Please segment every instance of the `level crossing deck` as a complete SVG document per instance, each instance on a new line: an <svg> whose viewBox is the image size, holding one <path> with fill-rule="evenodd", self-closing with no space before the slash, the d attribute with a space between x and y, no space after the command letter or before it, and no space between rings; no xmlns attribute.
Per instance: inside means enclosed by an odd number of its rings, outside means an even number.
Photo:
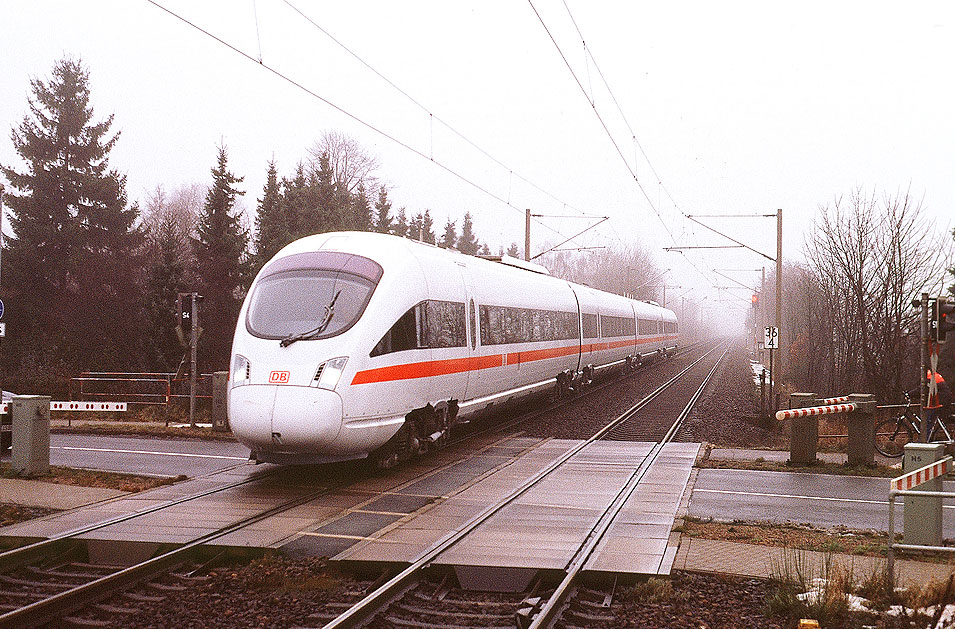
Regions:
<svg viewBox="0 0 955 629"><path fill-rule="evenodd" d="M333 484L335 468L311 467L312 477L264 466L244 465L178 484L99 503L0 529L0 536L42 539L122 514L139 511L176 498L248 478L253 481L85 534L81 537L102 544L179 544L290 499L303 498L304 503L211 542L219 546L280 549L291 554L333 557L335 561L398 564L410 562L453 529L458 528L578 443L574 441L514 437L496 441L488 440L482 448L449 448L387 473L369 476L313 499L307 496ZM562 568L618 489L651 451L652 443L598 442L494 517L439 560L444 565L546 570ZM666 544L699 444L670 444L625 506L621 517L598 547L588 568L597 572L668 573L674 549Z"/></svg>

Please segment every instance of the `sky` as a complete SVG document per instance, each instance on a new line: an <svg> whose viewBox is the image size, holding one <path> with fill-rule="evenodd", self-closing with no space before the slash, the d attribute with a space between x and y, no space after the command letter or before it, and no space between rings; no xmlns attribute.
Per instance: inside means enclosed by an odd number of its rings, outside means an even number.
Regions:
<svg viewBox="0 0 955 629"><path fill-rule="evenodd" d="M893 195L910 191L941 231L953 227L955 119L955 5L949 2L672 2L555 0L456 2L423 1L211 0L0 1L0 164L19 164L8 132L27 114L31 78L48 79L54 63L65 56L81 59L89 71L95 120L112 114L121 136L111 155L111 167L127 174L129 199L143 201L151 190L210 182L218 145L227 145L232 172L245 177L242 203L251 220L270 159L288 176L325 131L344 132L381 161L377 175L389 188L395 208L406 206L410 215L430 208L439 234L445 222L472 213L477 235L494 249L524 240L524 208L541 215L532 226L532 253L545 250L606 215L611 219L572 242L581 247L641 246L652 253L673 295L708 301L713 316L737 320L750 301L747 290L716 290L732 283L713 268L751 287L774 263L745 249L697 249L669 253L665 247L731 245L684 217L717 214L762 216L783 209L784 261L804 261L804 243L821 208L858 188ZM698 219L771 257L776 255L776 220L764 217ZM208 32L203 33L156 6L158 4Z"/></svg>

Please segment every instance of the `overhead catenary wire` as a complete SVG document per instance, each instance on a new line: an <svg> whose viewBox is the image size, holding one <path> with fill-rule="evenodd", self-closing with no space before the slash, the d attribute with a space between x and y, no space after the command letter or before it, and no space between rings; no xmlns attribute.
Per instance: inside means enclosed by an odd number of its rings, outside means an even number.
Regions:
<svg viewBox="0 0 955 629"><path fill-rule="evenodd" d="M595 104L588 96L587 91L559 45L534 4L533 0L527 0L541 25L554 45L581 92L590 104L591 108L603 129L640 191L674 244L676 244L675 237L654 203L637 177L635 169L631 167L623 152L597 108Z"/></svg>
<svg viewBox="0 0 955 629"><path fill-rule="evenodd" d="M215 41L282 80L319 101L362 126L410 152L430 162L453 177L506 206L524 215L525 210L513 204L509 200L504 198L446 165L378 127L343 108L270 65L257 59L211 32L161 4L156 0L145 0L146 2ZM560 236L565 237L561 232L543 223L539 224Z"/></svg>
<svg viewBox="0 0 955 629"><path fill-rule="evenodd" d="M681 208L663 182L639 141L619 102L599 66L592 52L592 48L588 46L581 30L566 0L561 1L584 47L585 53L593 63L594 67L631 135L632 140L643 156L659 187L671 202L674 208L685 218L692 220ZM670 230L657 207L650 198L639 180L636 170L636 157L632 168L597 110L594 100L587 93L556 40L534 5L532 0L528 0L535 14L586 98L611 141L652 209L675 245L676 239ZM715 281L709 277L684 254L684 259L710 284L715 285ZM725 237L726 236L704 224L695 221L700 225Z"/></svg>
<svg viewBox="0 0 955 629"><path fill-rule="evenodd" d="M448 122L437 115L429 108L378 70L362 57L346 45L289 0L282 0L286 5L358 62L386 83L429 116L432 122L436 122L497 165L508 172L509 177L515 177L529 186L558 203L577 212L583 217L598 218L568 203L511 168L461 132ZM510 199L510 189L507 197ZM534 221L542 225L540 221Z"/></svg>

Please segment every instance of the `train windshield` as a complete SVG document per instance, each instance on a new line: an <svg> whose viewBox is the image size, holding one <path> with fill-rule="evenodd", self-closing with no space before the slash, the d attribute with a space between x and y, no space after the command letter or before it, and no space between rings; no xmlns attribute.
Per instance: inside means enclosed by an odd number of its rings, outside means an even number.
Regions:
<svg viewBox="0 0 955 629"><path fill-rule="evenodd" d="M256 336L271 339L313 339L327 338L341 333L350 328L363 313L376 284L368 278L342 271L318 269L291 269L274 273L261 279L251 297L246 324L249 332Z"/></svg>

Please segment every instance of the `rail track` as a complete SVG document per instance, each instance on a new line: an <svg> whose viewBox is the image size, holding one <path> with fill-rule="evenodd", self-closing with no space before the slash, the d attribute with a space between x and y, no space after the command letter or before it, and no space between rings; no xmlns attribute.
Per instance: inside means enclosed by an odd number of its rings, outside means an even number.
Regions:
<svg viewBox="0 0 955 629"><path fill-rule="evenodd" d="M498 502L489 506L456 531L447 535L410 565L338 616L321 626L331 629L362 626L430 626L433 622L446 626L475 626L475 620L490 610L502 624L497 626L514 626L514 621L523 629L553 626L563 609L578 609L569 616L565 625L574 627L574 614L579 617L597 616L592 613L580 613L580 609L596 609L594 600L599 600L600 610L605 610L613 595L600 595L580 586L579 582L583 567L625 503L657 459L664 445L673 438L697 401L728 350L728 345L709 370L700 385L643 462L638 466L590 531L565 569L563 579L554 587L544 587L539 581L531 587L531 595L522 595L516 607L513 600L486 601L487 594L436 586L426 578L426 570L439 556L464 539L479 526L582 452L592 443L612 436L614 432L632 420L653 401L688 374L719 347L715 346L588 439L569 450ZM452 604L446 601L453 591ZM488 626L483 619L479 626Z"/></svg>
<svg viewBox="0 0 955 629"><path fill-rule="evenodd" d="M247 478L73 530L35 543L0 554L0 627L30 627L56 620L59 626L114 626L117 620L135 613L137 602L153 602L203 580L208 564L196 560L198 549L214 540L315 499L346 485L355 478L346 478L236 521L134 566L103 566L84 562L85 551L80 536L181 504L261 480L282 471L276 468ZM513 617L513 610L524 606L525 595L476 594L444 583L434 584L420 577L420 569L439 553L439 549L412 572L418 575L396 591L390 581L381 586L373 581L357 588L346 597L355 601L336 603L345 614L318 612L311 621L317 626L352 626L350 618L383 603L379 590L390 592L392 600L404 594L411 598L388 613L420 618L427 624L455 624L450 620L457 618L467 624L469 614ZM449 442L455 444L489 432L507 432L567 402L559 400L544 407L482 430L472 431ZM648 403L691 370L692 364L591 439L613 438L612 431L632 418ZM594 395L619 382L622 378L612 378L592 385L570 400ZM102 605L100 601L122 592L123 604ZM550 590L542 590L543 601L552 596ZM379 626L392 626L391 620L380 620ZM549 468L536 477L538 481L551 472ZM374 590L372 597L366 597L365 589ZM581 447L561 460L570 459ZM449 539L444 548L454 544Z"/></svg>

